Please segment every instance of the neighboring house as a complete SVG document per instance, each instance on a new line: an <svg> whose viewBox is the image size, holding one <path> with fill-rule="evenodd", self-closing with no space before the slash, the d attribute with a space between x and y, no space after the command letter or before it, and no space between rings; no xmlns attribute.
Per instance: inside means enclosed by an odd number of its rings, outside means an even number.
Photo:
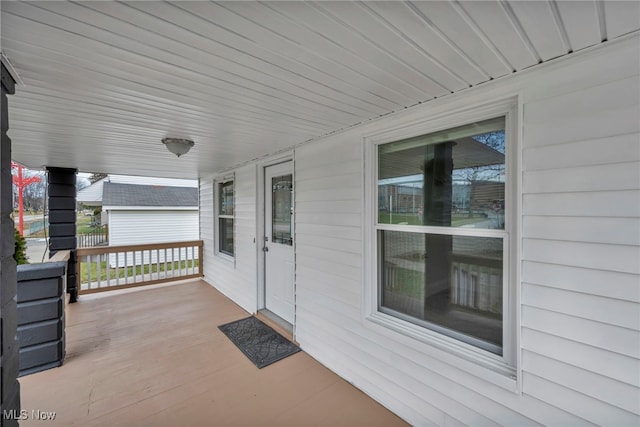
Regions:
<svg viewBox="0 0 640 427"><path fill-rule="evenodd" d="M84 209L89 209L98 208L102 206L102 201L103 183L110 178L107 177L99 180L84 188L78 191L76 198L76 202Z"/></svg>
<svg viewBox="0 0 640 427"><path fill-rule="evenodd" d="M102 211L103 224L108 225L108 246L140 245L142 244L197 240L199 235L198 189L193 187L178 187L154 185L121 184L106 181L103 186ZM136 254L129 252L126 257L122 254L116 259L116 254L111 254L109 258L111 267L137 264L148 262L150 258L155 262L164 262L165 260L192 259L198 256L185 248L170 254L143 251Z"/></svg>
<svg viewBox="0 0 640 427"><path fill-rule="evenodd" d="M109 245L163 242L198 239L198 205L197 180L190 180L117 175L110 175L77 192L77 202L87 207L98 208L103 212L101 225L109 225Z"/></svg>
<svg viewBox="0 0 640 427"><path fill-rule="evenodd" d="M147 185L169 186L176 187L186 187L197 188L197 180L175 179L153 177L149 177L122 175L109 175L78 191L76 201L86 207L102 207L103 187L105 182L124 184Z"/></svg>
<svg viewBox="0 0 640 427"><path fill-rule="evenodd" d="M108 225L110 246L194 240L199 239L198 193L198 189L191 187L179 187L152 185L120 184L106 181L103 186L102 208L103 212L103 223Z"/></svg>

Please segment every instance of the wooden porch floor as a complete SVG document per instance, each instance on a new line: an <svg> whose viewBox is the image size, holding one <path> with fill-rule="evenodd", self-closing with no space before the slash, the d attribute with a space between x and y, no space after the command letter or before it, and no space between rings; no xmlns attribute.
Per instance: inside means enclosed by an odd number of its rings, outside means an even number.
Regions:
<svg viewBox="0 0 640 427"><path fill-rule="evenodd" d="M246 312L203 281L193 281L174 285L108 295L82 295L80 302L67 307L67 356L64 366L21 378L22 409L27 410L30 419L33 410L57 412L54 421L21 420L21 425L106 426L216 426L312 426L383 426L406 425L401 419L302 352L259 370L218 330L217 326L247 316Z"/></svg>

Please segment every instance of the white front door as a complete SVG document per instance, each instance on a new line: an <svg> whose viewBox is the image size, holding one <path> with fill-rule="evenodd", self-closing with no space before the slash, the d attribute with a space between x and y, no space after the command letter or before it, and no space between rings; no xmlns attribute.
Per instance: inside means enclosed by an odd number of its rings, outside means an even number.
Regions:
<svg viewBox="0 0 640 427"><path fill-rule="evenodd" d="M294 323L294 258L293 241L294 237L293 216L293 200L294 196L292 166L292 161L265 167L265 233L264 240L265 270L265 308L292 324Z"/></svg>

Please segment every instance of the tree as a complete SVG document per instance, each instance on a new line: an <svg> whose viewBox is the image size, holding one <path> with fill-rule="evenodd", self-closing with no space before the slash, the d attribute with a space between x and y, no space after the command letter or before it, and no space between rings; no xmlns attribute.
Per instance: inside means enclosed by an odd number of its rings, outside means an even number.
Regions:
<svg viewBox="0 0 640 427"><path fill-rule="evenodd" d="M17 264L19 265L28 263L28 259L26 253L26 240L19 232L16 228L14 231L14 243L15 247L14 252L14 258Z"/></svg>
<svg viewBox="0 0 640 427"><path fill-rule="evenodd" d="M29 176L28 170L25 170L21 164L15 162L11 162L12 184L16 188L18 196L19 224L19 231L20 235L23 235L24 227L24 189L30 185L42 181L42 178L36 175ZM23 173L27 171L27 174Z"/></svg>
<svg viewBox="0 0 640 427"><path fill-rule="evenodd" d="M23 199L24 207L27 211L34 212L38 212L44 210L44 200L47 183L46 180L46 174L41 172L27 171L25 169L25 175L34 176L38 177L42 180L31 183L23 189Z"/></svg>
<svg viewBox="0 0 640 427"><path fill-rule="evenodd" d="M90 183L92 184L108 176L108 174L102 173L92 173L90 177L88 178Z"/></svg>
<svg viewBox="0 0 640 427"><path fill-rule="evenodd" d="M495 199L504 198L504 189L505 167L504 159L505 149L505 134L504 130L500 130L472 136L472 139L490 148L503 155L502 161L494 164L489 163L457 170L454 173L456 179L465 181L469 188L469 196L468 217L473 218L473 213L474 209L488 208L487 203L501 202Z"/></svg>
<svg viewBox="0 0 640 427"><path fill-rule="evenodd" d="M89 186L91 183L88 178L80 177L78 176L76 179L76 190L79 191Z"/></svg>

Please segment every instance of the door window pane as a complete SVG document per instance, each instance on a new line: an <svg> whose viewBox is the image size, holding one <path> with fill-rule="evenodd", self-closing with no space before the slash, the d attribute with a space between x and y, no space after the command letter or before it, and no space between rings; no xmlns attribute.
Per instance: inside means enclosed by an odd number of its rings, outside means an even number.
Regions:
<svg viewBox="0 0 640 427"><path fill-rule="evenodd" d="M293 225L292 221L293 215L293 193L292 174L272 178L272 242L281 244L292 245L293 241L292 236Z"/></svg>
<svg viewBox="0 0 640 427"><path fill-rule="evenodd" d="M382 145L378 148L378 224L400 224L495 229L504 229L505 185L505 117L499 117L443 131Z"/></svg>
<svg viewBox="0 0 640 427"><path fill-rule="evenodd" d="M457 338L498 354L502 354L503 272L503 238L496 238L442 235L378 230L379 245L380 291L379 310L386 312Z"/></svg>

